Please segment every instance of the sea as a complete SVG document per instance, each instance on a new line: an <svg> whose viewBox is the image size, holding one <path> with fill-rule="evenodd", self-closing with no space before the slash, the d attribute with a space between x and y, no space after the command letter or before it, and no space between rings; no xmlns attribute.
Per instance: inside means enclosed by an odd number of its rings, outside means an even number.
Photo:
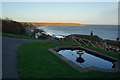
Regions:
<svg viewBox="0 0 120 80"><path fill-rule="evenodd" d="M116 40L116 39L118 36L118 31L119 33L118 29L118 25L86 25L84 26L48 26L38 27L38 29L42 29L47 33L45 34L53 35L53 34L58 37L60 38L61 37L62 39L62 36L66 36L72 34L77 34L86 35L90 35L91 31L93 32L93 35L96 35L103 39Z"/></svg>

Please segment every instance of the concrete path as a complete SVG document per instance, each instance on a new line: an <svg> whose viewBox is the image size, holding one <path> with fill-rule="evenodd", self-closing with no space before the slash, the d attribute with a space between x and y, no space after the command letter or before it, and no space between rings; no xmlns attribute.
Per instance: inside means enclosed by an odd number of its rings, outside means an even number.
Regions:
<svg viewBox="0 0 120 80"><path fill-rule="evenodd" d="M17 60L18 48L22 45L28 43L35 42L44 41L48 41L46 40L37 40L23 39L11 38L3 37L2 40L2 78L19 78L18 73L18 67L17 63L18 65Z"/></svg>

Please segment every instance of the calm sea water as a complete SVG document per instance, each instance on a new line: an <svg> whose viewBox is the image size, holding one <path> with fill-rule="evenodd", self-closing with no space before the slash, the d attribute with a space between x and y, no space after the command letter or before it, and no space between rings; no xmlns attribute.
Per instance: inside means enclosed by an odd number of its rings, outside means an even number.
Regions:
<svg viewBox="0 0 120 80"><path fill-rule="evenodd" d="M90 35L90 33L92 30L94 35L98 35L100 37L104 39L116 40L116 39L118 36L118 26L116 25L87 25L85 26L50 26L46 27L48 26L44 27L37 27L40 29L44 29L47 34L54 34L58 36L60 35L64 35L77 34Z"/></svg>

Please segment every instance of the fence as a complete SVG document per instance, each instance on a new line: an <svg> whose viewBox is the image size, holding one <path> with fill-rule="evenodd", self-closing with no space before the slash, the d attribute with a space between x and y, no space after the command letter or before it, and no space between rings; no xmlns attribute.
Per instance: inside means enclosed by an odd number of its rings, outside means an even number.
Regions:
<svg viewBox="0 0 120 80"><path fill-rule="evenodd" d="M88 40L86 39L80 38L73 36L69 39L66 38L68 43L68 41L69 41L73 43L75 42L79 44L80 46L82 44L87 46L91 46L103 49L115 52L119 52L120 54L120 48L115 46L112 46L105 43L101 43L93 41ZM61 39L61 41L66 41L65 39Z"/></svg>

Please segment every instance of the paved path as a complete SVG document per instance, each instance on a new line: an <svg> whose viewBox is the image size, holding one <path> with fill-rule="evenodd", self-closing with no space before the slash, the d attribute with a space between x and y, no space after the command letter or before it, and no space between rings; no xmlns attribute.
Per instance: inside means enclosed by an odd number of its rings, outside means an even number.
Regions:
<svg viewBox="0 0 120 80"><path fill-rule="evenodd" d="M17 57L18 49L21 45L28 43L42 41L48 41L46 40L37 40L23 39L11 38L3 37L2 40L2 78L19 78L18 73Z"/></svg>

